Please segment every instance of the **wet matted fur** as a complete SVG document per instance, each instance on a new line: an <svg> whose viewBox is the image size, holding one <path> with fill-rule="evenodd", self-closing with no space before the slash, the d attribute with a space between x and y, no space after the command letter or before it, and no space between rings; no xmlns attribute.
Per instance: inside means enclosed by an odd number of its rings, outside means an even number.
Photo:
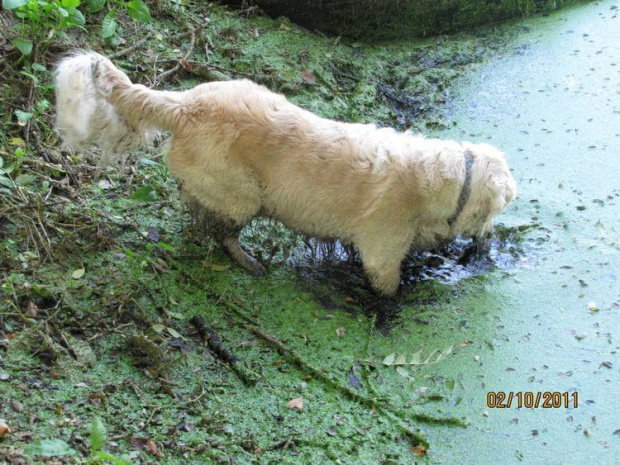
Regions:
<svg viewBox="0 0 620 465"><path fill-rule="evenodd" d="M247 80L206 83L182 92L156 91L134 83L106 58L96 53L78 53L59 61L56 74L57 124L68 146L77 149L98 145L110 156L124 157L127 151L149 140L157 129L172 133L166 159L171 172L180 184L183 200L207 214L219 241L238 264L252 273L263 274L264 267L239 247L238 234L257 214L276 218L299 233L320 238L337 239L357 247L372 287L381 294L393 295L399 287L401 262L410 249L425 250L460 235L481 237L491 230L493 218L516 196L516 185L503 154L492 146L433 139L366 124L352 124L323 119L288 102L284 97Z"/></svg>

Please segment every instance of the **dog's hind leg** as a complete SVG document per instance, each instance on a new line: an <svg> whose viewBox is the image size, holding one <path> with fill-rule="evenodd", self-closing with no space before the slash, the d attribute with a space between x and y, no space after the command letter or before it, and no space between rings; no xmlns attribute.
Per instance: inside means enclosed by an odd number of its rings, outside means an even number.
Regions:
<svg viewBox="0 0 620 465"><path fill-rule="evenodd" d="M264 266L240 247L239 242L239 235L246 224L240 224L229 218L224 218L221 214L208 210L197 201L186 196L184 199L190 209L197 223L200 230L213 237L225 250L232 260L245 270L254 275L262 275L266 274L266 270Z"/></svg>
<svg viewBox="0 0 620 465"><path fill-rule="evenodd" d="M264 266L253 257L242 249L239 244L239 235L243 227L234 224L226 220L219 219L214 214L211 220L214 229L220 231L214 234L215 238L224 248L234 262L250 273L258 276L267 274Z"/></svg>

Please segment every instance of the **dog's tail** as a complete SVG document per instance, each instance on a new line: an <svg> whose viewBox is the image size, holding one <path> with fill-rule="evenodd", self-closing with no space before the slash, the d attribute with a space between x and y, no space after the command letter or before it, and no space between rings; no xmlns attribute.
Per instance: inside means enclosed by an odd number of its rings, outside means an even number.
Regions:
<svg viewBox="0 0 620 465"><path fill-rule="evenodd" d="M130 152L139 146L149 144L157 130L173 130L182 105L179 93L156 91L132 83L127 75L113 65L111 61L98 53L76 53L62 59L57 65L55 79L57 110L56 124L67 146L76 150L84 150L92 146L98 146L104 150L104 157L100 163L105 164L114 159L125 159Z"/></svg>

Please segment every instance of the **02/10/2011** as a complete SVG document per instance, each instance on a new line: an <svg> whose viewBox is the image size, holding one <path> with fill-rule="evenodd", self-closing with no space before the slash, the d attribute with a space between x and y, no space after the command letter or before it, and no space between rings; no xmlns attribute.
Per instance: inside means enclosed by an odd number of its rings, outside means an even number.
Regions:
<svg viewBox="0 0 620 465"><path fill-rule="evenodd" d="M578 407L578 392L533 392L529 391L521 392L516 392L492 391L487 393L487 408L511 408L514 403L517 408L563 408Z"/></svg>

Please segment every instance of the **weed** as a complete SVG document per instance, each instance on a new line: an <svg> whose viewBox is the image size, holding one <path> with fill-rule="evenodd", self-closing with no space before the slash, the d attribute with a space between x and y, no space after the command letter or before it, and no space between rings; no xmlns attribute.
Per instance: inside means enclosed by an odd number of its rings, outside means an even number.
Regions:
<svg viewBox="0 0 620 465"><path fill-rule="evenodd" d="M23 21L19 29L20 37L13 40L12 44L25 56L32 55L36 44L40 46L49 44L55 37L57 32L61 32L74 27L82 27L85 23L85 19L82 13L78 10L80 0L3 0L3 8L7 10L15 10L15 16Z"/></svg>
<svg viewBox="0 0 620 465"><path fill-rule="evenodd" d="M107 12L103 18L101 25L101 38L108 43L113 43L118 42L119 38L117 32L119 24L116 19L119 12L125 10L130 17L135 20L146 24L152 20L149 8L142 0L131 0L127 2L120 0L87 0L85 3L85 8L88 13L98 13L107 8Z"/></svg>
<svg viewBox="0 0 620 465"><path fill-rule="evenodd" d="M97 417L94 416L89 438L90 446L90 456L85 463L92 464L96 464L104 462L110 462L119 465L128 465L132 462L126 457L119 458L102 450L107 442L107 433L104 423ZM28 445L23 451L25 455L32 458L37 457L43 457L47 458L54 457L72 457L77 455L77 452L68 444L64 440L55 438L36 441Z"/></svg>
<svg viewBox="0 0 620 465"><path fill-rule="evenodd" d="M69 29L77 27L83 28L86 22L84 14L79 10L80 0L3 0L3 8L7 10L14 10L16 17L22 20L19 30L20 36L12 40L12 45L20 51L23 57L33 55L35 51L35 45L43 49L55 39L58 33L63 33ZM86 0L85 9L90 14L98 13L107 7L107 12L103 18L101 25L101 38L108 42L118 42L117 32L118 24L116 18L119 11L126 11L129 17L139 22L146 23L152 20L149 8L142 0L131 0L127 2L120 0Z"/></svg>

